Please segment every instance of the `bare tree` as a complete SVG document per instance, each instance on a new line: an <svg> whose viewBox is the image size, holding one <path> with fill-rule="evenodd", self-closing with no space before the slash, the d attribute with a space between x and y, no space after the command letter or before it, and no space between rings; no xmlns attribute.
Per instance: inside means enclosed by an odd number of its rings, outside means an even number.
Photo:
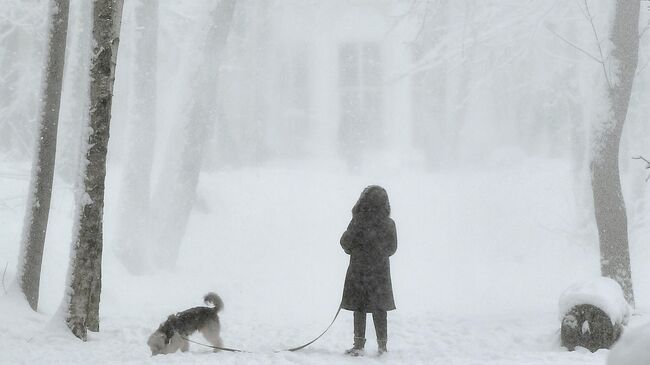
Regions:
<svg viewBox="0 0 650 365"><path fill-rule="evenodd" d="M194 75L192 84L194 90L202 90L201 94L192 96L189 103L189 113L187 118L179 124L179 129L173 138L181 141L180 151L172 148L174 154L170 158L170 165L164 169L152 201L156 206L153 212L156 216L155 244L159 247L156 251L161 255L155 259L157 264L164 267L175 264L180 246L184 235L194 201L202 164L205 144L211 132L216 112L218 71L230 29L236 2L236 0L221 0L212 12L212 24L207 33L204 44L205 54L203 62Z"/></svg>
<svg viewBox="0 0 650 365"><path fill-rule="evenodd" d="M18 272L21 288L33 310L37 310L38 305L41 267L51 199L55 162L57 133L64 68L69 9L69 0L51 0L50 5L50 25L48 47L47 66L45 76L38 133L39 139L35 146L37 150L34 156L28 201L25 218Z"/></svg>
<svg viewBox="0 0 650 365"><path fill-rule="evenodd" d="M89 133L84 150L86 162L80 177L79 195L77 199L76 228L72 249L73 251L69 277L69 291L66 297L68 311L66 319L67 324L75 336L85 341L87 337L87 330L99 331L99 306L101 287L101 264L103 244L103 214L107 148L108 143L113 89L123 2L119 0L95 0L93 12L93 35L94 43L91 63L90 106Z"/></svg>
<svg viewBox="0 0 650 365"><path fill-rule="evenodd" d="M153 159L156 113L156 95L158 12L158 0L138 0L135 5L135 18L136 22L135 45L136 52L131 80L131 92L126 154L127 158L123 174L118 209L121 213L117 218L116 240L118 247L118 256L129 272L136 274L148 271L148 256L142 251L148 243L148 238L151 172Z"/></svg>
<svg viewBox="0 0 650 365"><path fill-rule="evenodd" d="M634 298L629 253L627 219L626 209L621 187L619 168L619 152L621 136L626 118L638 60L639 40L638 28L639 24L640 2L636 0L617 0L609 37L611 49L605 56L602 51L600 61L603 67L603 75L606 82L606 95L605 99L606 111L595 124L592 139L591 179L594 202L595 214L600 244L601 271L603 276L612 278L620 284L629 303L634 306ZM588 4L585 0L585 10L593 26L593 19L590 14ZM597 37L594 26L594 33Z"/></svg>

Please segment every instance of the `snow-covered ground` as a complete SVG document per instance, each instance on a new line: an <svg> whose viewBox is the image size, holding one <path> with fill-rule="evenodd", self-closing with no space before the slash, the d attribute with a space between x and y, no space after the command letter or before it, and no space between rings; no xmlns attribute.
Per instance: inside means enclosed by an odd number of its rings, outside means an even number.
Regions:
<svg viewBox="0 0 650 365"><path fill-rule="evenodd" d="M577 226L568 165L560 161L537 160L509 166L418 173L406 168L352 176L336 166L329 167L283 166L222 171L203 174L199 190L199 204L193 213L176 270L137 277L129 276L116 258L111 232L118 213L111 208L118 190L119 172L110 166L107 190L103 295L101 305L101 333L91 335L88 343L82 343L67 333L55 314L62 299L70 242L72 215L72 190L57 180L45 254L39 314L30 311L12 286L23 216L28 166L0 163L0 264L9 263L5 280L9 294L0 294L0 364L74 364L99 363L342 364L379 363L428 364L605 364L608 350L568 352L559 346L558 297L570 284L598 276L597 242L585 240ZM369 320L367 354L363 359L345 357L342 352L352 344L352 315L346 311L322 339L303 351L276 353L272 351L301 344L316 336L329 322L338 306L348 258L337 243L350 218L349 212L364 185L381 184L388 190L398 231L398 252L391 260L397 310L389 313L389 354L377 358L372 324ZM225 346L249 349L253 354L217 353L192 345L190 353L151 357L145 340L168 314L198 305L207 291L215 291L223 297L226 309L221 314ZM648 322L650 276L643 264L650 256L643 233L631 233L631 246L637 304L631 327Z"/></svg>

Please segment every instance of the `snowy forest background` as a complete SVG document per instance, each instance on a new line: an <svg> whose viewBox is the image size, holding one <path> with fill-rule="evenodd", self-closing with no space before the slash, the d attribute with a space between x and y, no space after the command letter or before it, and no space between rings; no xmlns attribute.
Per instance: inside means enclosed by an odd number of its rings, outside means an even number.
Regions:
<svg viewBox="0 0 650 365"><path fill-rule="evenodd" d="M45 247L39 313L31 313L17 301L0 300L0 330L15 350L0 353L0 363L51 358L68 363L91 357L100 362L147 361L146 338L169 313L195 306L206 291L217 291L227 304L223 319L225 344L267 349L305 342L327 322L338 302L347 260L337 243L350 218L350 210L364 186L378 183L388 190L398 231L399 250L392 260L398 311L389 315L391 356L404 362L483 363L605 363L605 353L562 353L556 342L558 296L570 283L599 275L599 253L589 168L594 147L591 139L602 104L603 65L593 58L609 46L600 38L611 27L606 1L306 0L233 0L232 20L217 12L219 1L125 0L122 20L109 139L104 218L104 246L101 315L106 327L86 348L55 331L40 330L59 309L65 290L82 143L87 119L92 16L91 1L71 0L52 205ZM15 280L39 116L48 27L48 0L0 0L0 264L7 267L3 280L5 287ZM619 153L620 173L629 226L630 254L638 314L650 311L648 204L645 165L631 157L650 156L650 30L650 4L641 1L639 60ZM351 316L342 320L314 351L285 358L267 354L266 363L331 361L351 340ZM80 357L56 352L56 345L73 348ZM209 353L196 348L195 361L210 361ZM42 347L26 356L27 339ZM242 358L223 353L224 360L242 364ZM227 28L224 46L215 40ZM126 349L114 358L110 348ZM254 364L260 357L240 355Z"/></svg>

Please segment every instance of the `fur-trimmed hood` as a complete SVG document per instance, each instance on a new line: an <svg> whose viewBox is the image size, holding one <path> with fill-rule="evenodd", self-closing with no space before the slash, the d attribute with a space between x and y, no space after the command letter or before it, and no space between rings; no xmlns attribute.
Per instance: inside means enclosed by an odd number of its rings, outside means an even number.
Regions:
<svg viewBox="0 0 650 365"><path fill-rule="evenodd" d="M361 216L373 216L377 218L386 218L390 217L391 209L387 193L385 189L380 186L372 185L364 189L352 210L353 218L357 218Z"/></svg>

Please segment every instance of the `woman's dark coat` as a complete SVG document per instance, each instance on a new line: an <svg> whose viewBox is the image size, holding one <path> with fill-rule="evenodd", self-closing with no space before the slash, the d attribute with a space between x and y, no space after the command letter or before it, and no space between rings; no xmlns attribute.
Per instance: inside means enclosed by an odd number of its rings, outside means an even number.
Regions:
<svg viewBox="0 0 650 365"><path fill-rule="evenodd" d="M342 303L343 309L368 313L394 310L395 306L391 281L389 257L395 253L397 248L397 243L395 223L390 217L390 208L387 195L383 187L371 186L364 191L353 210L353 217L341 239L340 243L345 252L350 255L350 262L345 281Z"/></svg>

